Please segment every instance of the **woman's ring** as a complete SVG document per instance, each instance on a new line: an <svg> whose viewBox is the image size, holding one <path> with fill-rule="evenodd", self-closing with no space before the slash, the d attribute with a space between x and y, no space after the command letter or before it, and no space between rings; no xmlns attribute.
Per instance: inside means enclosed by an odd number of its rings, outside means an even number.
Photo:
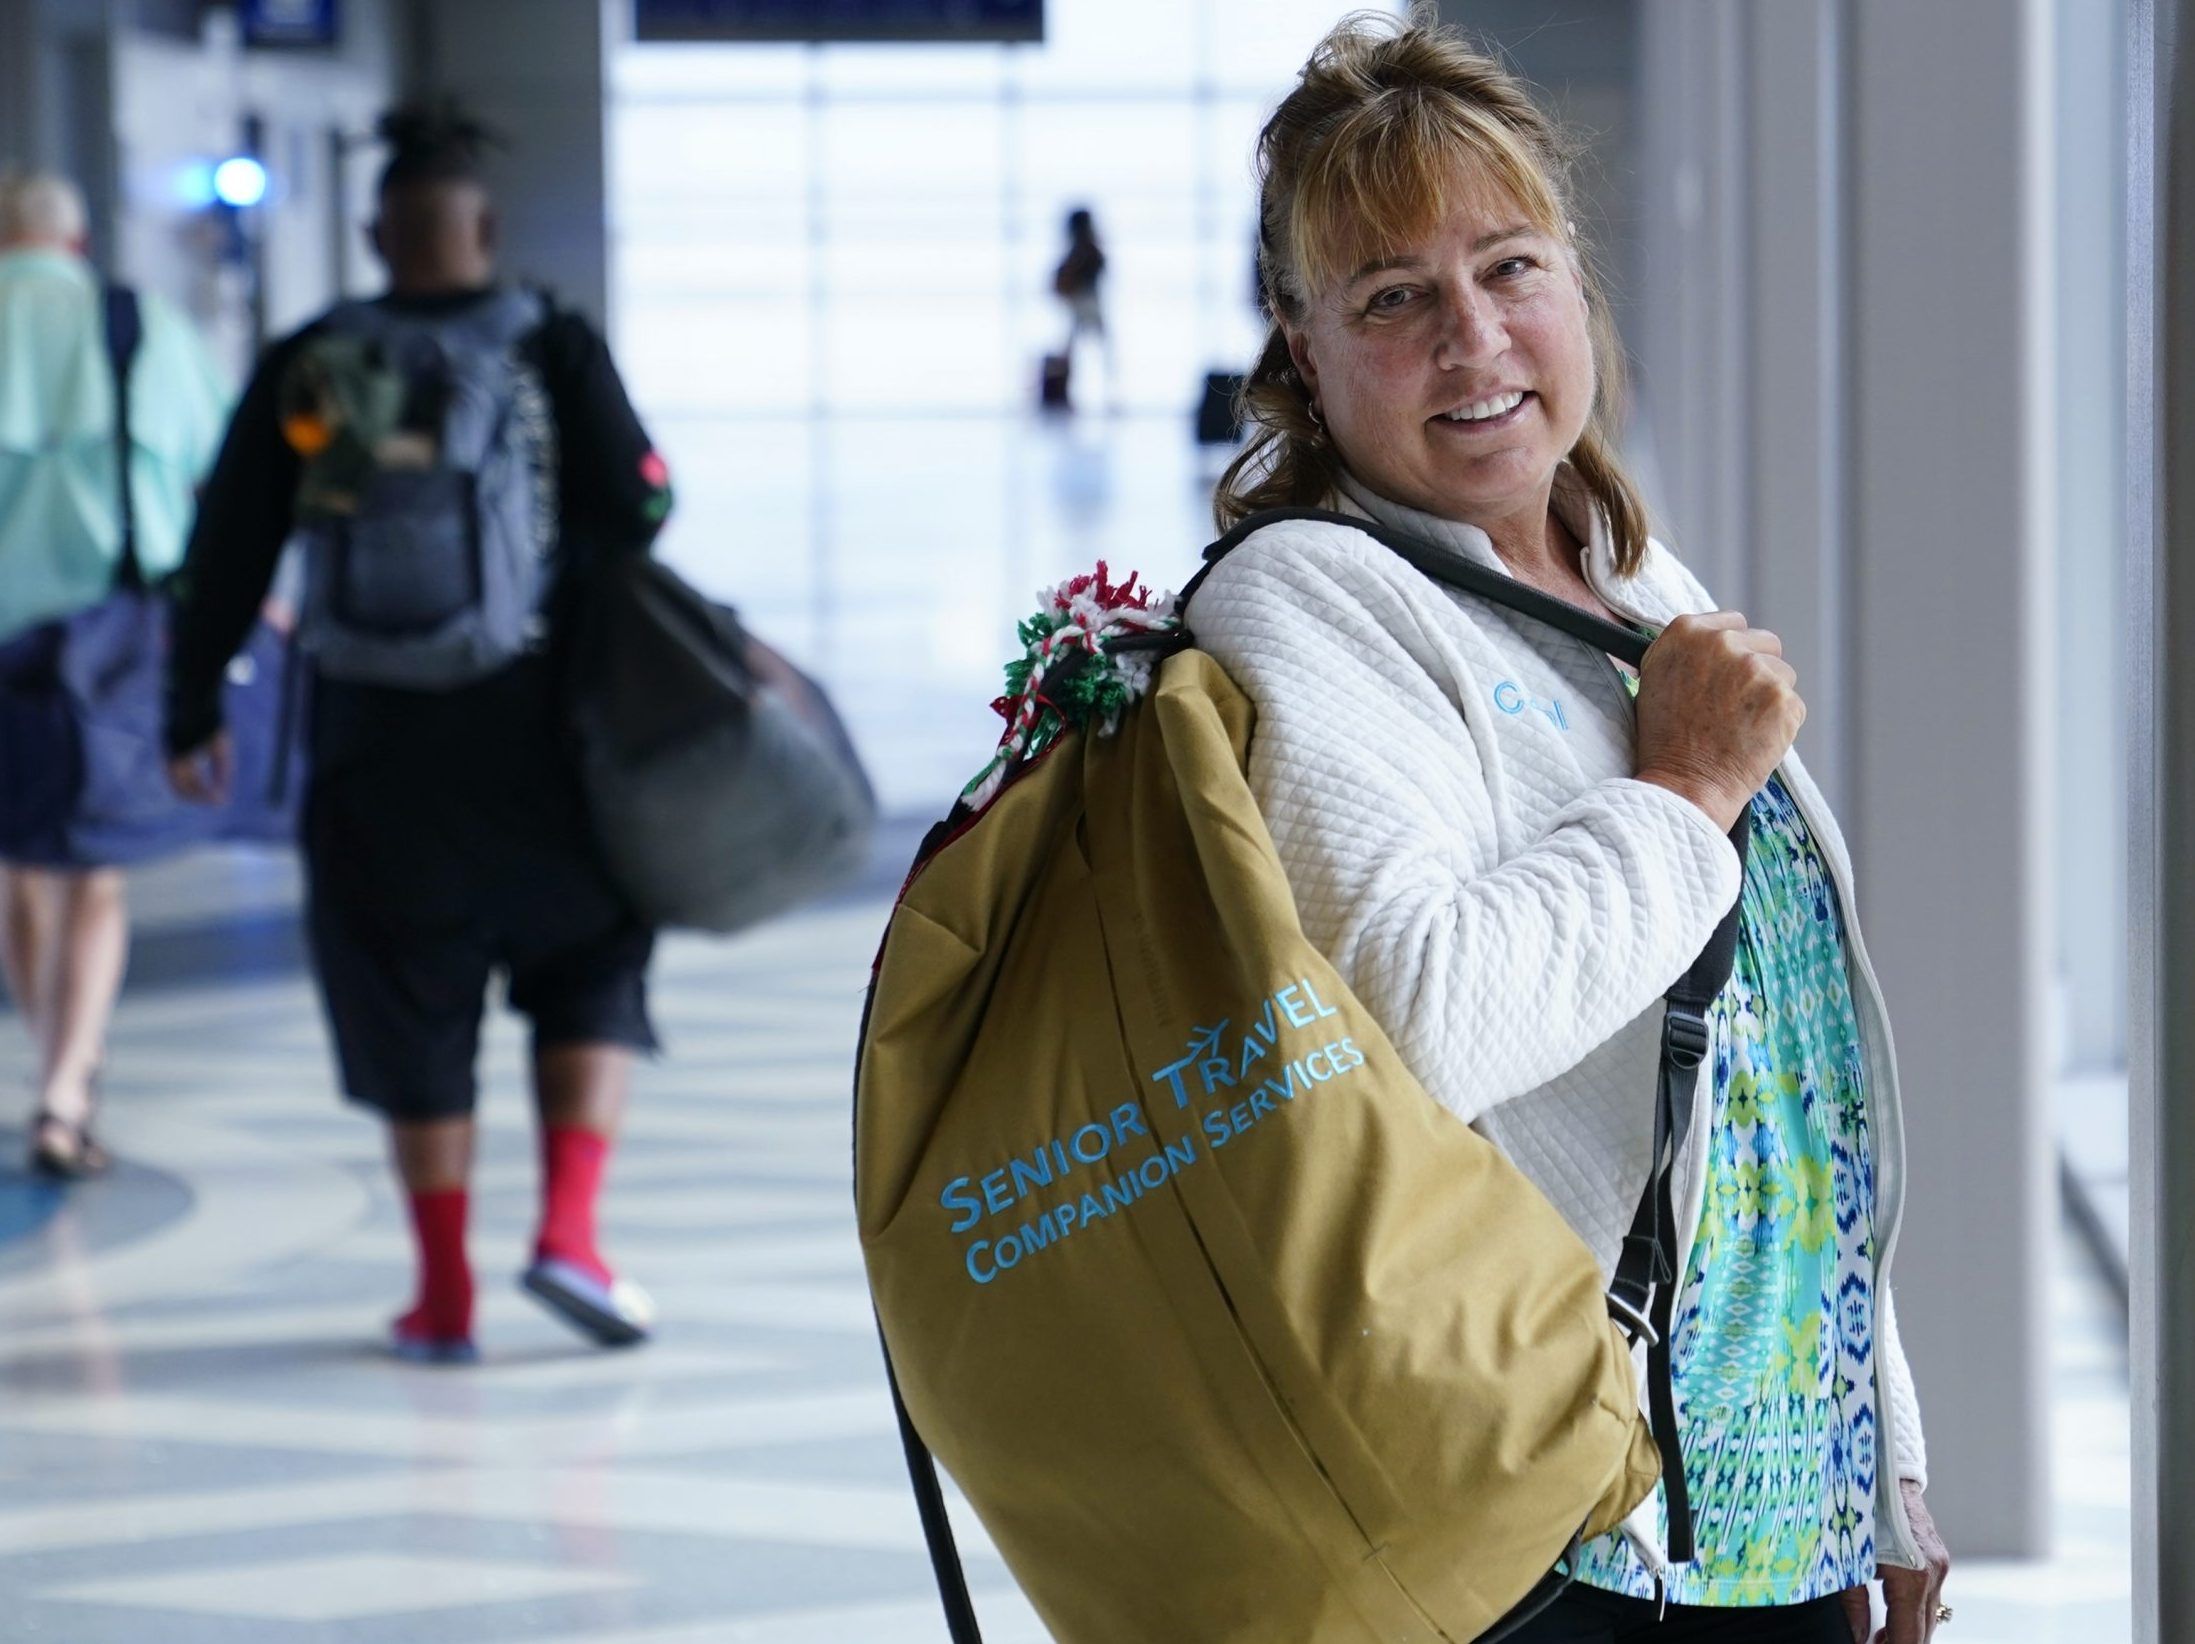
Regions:
<svg viewBox="0 0 2195 1644"><path fill-rule="evenodd" d="M1935 1623L1939 1625L1946 1624L1952 1621L1954 1612L1951 1606L1939 1602L1935 1607L1933 1619Z"/></svg>

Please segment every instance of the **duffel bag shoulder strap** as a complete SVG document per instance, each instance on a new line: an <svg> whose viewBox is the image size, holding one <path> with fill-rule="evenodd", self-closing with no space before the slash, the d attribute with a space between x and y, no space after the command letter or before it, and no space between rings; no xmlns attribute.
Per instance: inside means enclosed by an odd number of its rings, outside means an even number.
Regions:
<svg viewBox="0 0 2195 1644"><path fill-rule="evenodd" d="M878 1339L898 1431L951 1644L982 1644L982 1637L947 1508L937 1464L905 1404L889 1345L878 1317ZM858 1107L863 1052L867 1045L881 959L877 970L871 977L856 1042L854 1085ZM947 827L941 822L925 841L918 862L940 847Z"/></svg>
<svg viewBox="0 0 2195 1644"><path fill-rule="evenodd" d="M936 1462L906 1408L888 1346L883 1346L886 1374L909 1475L952 1644L982 1644L982 1638L951 1525Z"/></svg>
<svg viewBox="0 0 2195 1644"><path fill-rule="evenodd" d="M142 339L143 325L140 301L134 289L117 283L103 286L101 296L103 336L114 399L114 444L116 457L121 544L117 573L118 585L139 588L146 582L138 551L134 493L131 388L131 373Z"/></svg>
<svg viewBox="0 0 2195 1644"><path fill-rule="evenodd" d="M1203 551L1204 565L1178 597L1177 609L1185 609L1211 568L1255 532L1271 524L1304 521L1341 525L1373 537L1428 577L1495 603L1571 635L1636 667L1651 640L1436 544L1391 529L1371 519L1325 508L1270 509L1246 517Z"/></svg>
<svg viewBox="0 0 2195 1644"><path fill-rule="evenodd" d="M1739 904L1733 903L1692 965L1666 995L1650 1167L1608 1291L1610 1311L1632 1338L1648 1342L1648 1416L1661 1457L1668 1519L1667 1550L1672 1562L1689 1562L1696 1550L1675 1411L1670 1337L1682 1239L1673 1204L1675 1167L1690 1118L1692 1080L1710 1048L1707 1011L1730 977L1738 938ZM1247 516L1205 550L1203 565L1179 598L1183 610L1212 567L1256 531L1268 525L1296 520L1343 525L1373 537L1427 576L1552 627L1637 667L1652 640L1442 547L1365 518L1322 508L1273 509ZM1742 864L1750 837L1750 811L1742 811L1730 835Z"/></svg>

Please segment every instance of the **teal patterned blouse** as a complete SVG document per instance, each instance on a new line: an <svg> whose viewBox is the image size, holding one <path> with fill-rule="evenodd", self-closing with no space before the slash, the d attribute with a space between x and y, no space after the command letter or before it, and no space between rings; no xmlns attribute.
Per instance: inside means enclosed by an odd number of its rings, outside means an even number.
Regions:
<svg viewBox="0 0 2195 1644"><path fill-rule="evenodd" d="M1734 975L1711 1011L1713 1074L1705 1201L1675 1317L1672 1368L1697 1538L1696 1561L1670 1572L1669 1601L1711 1607L1800 1603L1870 1580L1875 1563L1876 1412L1874 1370L1875 1181L1862 1048L1849 984L1841 907L1819 851L1779 780L1754 799ZM1620 1533L1586 1543L1578 1578L1596 1587L1652 1598L1654 1579Z"/></svg>

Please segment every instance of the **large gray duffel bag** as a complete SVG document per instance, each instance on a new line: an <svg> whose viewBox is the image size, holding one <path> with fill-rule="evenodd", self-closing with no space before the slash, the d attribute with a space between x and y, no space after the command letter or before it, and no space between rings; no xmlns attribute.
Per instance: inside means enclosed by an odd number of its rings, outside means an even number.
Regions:
<svg viewBox="0 0 2195 1644"><path fill-rule="evenodd" d="M731 608L712 602L655 559L633 554L603 566L590 578L572 624L569 683L579 762L594 825L612 875L641 917L656 925L728 933L756 923L842 884L865 864L876 812L875 796L841 721L818 684L747 630Z"/></svg>

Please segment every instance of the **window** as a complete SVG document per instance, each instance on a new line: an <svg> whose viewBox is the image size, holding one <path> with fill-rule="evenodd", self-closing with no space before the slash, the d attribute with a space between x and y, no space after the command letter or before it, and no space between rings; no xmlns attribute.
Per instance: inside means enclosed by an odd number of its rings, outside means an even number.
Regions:
<svg viewBox="0 0 2195 1644"><path fill-rule="evenodd" d="M1208 532L1208 472L1188 442L1189 415L1207 369L1245 366L1261 338L1251 293L1255 133L1315 42L1348 8L1345 0L1052 0L1042 45L624 45L611 65L612 327L631 390L676 473L680 501L661 551L825 679L871 767L887 810L932 810L976 769L999 730L987 707L1032 590L1106 558L1165 584L1185 579ZM1040 357L1062 346L1068 316L1050 288L1069 208L1091 207L1107 254L1108 351L1086 344L1074 367L1077 406L1106 413L1061 428L1031 417Z"/></svg>

